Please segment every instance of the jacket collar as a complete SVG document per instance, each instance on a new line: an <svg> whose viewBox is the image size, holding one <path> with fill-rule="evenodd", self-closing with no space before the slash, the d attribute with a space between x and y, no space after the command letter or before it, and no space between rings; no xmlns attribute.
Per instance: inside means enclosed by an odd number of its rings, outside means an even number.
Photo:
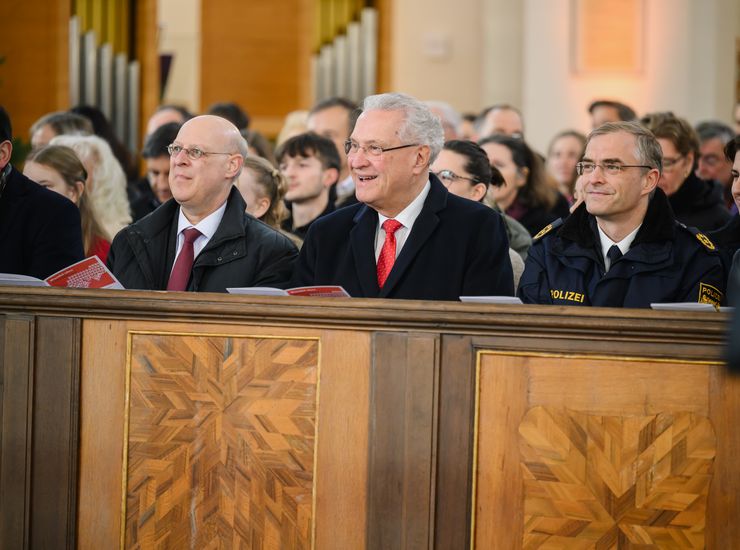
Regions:
<svg viewBox="0 0 740 550"><path fill-rule="evenodd" d="M378 288L375 255L375 237L378 220L377 212L366 205L361 206L353 220L355 224L350 233L350 241L359 281L366 296L388 297L423 246L433 233L439 222L438 212L447 206L448 192L435 175L430 173L430 190L423 207L413 226L412 230L395 262L391 271L382 289Z"/></svg>
<svg viewBox="0 0 740 550"><path fill-rule="evenodd" d="M661 189L656 187L654 195L649 202L647 211L641 227L636 236L633 245L663 241L673 239L676 229L676 223L674 215L665 193ZM566 220L557 233L560 237L577 243L586 248L599 247L595 217L588 213L585 203L582 203Z"/></svg>

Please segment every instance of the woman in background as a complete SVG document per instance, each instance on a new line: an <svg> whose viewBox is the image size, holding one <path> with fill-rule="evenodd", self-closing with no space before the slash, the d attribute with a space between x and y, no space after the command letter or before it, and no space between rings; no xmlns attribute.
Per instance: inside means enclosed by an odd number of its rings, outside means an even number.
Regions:
<svg viewBox="0 0 740 550"><path fill-rule="evenodd" d="M541 160L522 139L499 134L495 134L480 141L480 145L487 154L492 165L500 171L506 181L503 186L491 188L492 195L501 210L521 223L533 236L550 223L558 219L570 215L566 198L548 184L543 164Z"/></svg>
<svg viewBox="0 0 740 550"><path fill-rule="evenodd" d="M670 112L654 112L643 117L641 121L655 136L661 147L663 155L663 168L658 185L666 194L676 219L688 226L693 226L705 232L718 229L728 222L731 216L724 202L723 189L720 183L700 179L695 173L696 161L699 151L699 140L692 126L684 119L676 116Z"/></svg>
<svg viewBox="0 0 740 550"><path fill-rule="evenodd" d="M254 156L249 156L245 158L243 167L236 184L247 205L246 212L284 234L300 248L302 240L294 235L281 229L281 224L288 216L288 211L284 204L283 199L287 189L287 183L284 177L270 162L263 158Z"/></svg>
<svg viewBox="0 0 740 550"><path fill-rule="evenodd" d="M65 146L55 145L50 145L31 152L26 160L23 173L28 177L42 186L65 196L77 205L80 211L82 228L83 246L86 257L97 255L105 264L110 246L110 238L101 227L90 206L88 197L85 191L85 183L87 179L87 173L82 163L73 150Z"/></svg>
<svg viewBox="0 0 740 550"><path fill-rule="evenodd" d="M67 146L74 150L86 169L88 177L86 183L86 187L93 212L106 234L113 237L124 227L131 223L132 219L126 191L126 177L119 163L107 142L98 136L80 136L63 135L53 138L51 144Z"/></svg>
<svg viewBox="0 0 740 550"><path fill-rule="evenodd" d="M546 167L549 173L557 182L558 190L568 201L571 205L575 202L574 197L577 177L575 165L582 159L586 143L586 136L574 130L566 130L557 134L550 143L547 156Z"/></svg>

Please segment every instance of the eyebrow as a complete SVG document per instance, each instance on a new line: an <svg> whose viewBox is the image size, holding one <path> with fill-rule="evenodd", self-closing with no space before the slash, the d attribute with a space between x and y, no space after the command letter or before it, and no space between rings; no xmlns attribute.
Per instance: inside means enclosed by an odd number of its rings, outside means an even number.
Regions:
<svg viewBox="0 0 740 550"><path fill-rule="evenodd" d="M619 163L624 164L626 163L622 160L618 158L607 158L601 160L601 163ZM593 159L586 157L584 157L580 160L583 162L590 162L594 163Z"/></svg>

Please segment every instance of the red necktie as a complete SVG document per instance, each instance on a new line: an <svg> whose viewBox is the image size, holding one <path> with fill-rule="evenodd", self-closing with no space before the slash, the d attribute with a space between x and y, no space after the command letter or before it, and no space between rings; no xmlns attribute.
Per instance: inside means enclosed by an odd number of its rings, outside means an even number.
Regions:
<svg viewBox="0 0 740 550"><path fill-rule="evenodd" d="M191 227L183 231L184 241L182 248L176 260L167 285L167 290L180 291L186 290L193 264L194 258L194 250L193 243L198 237L202 235L197 229Z"/></svg>
<svg viewBox="0 0 740 550"><path fill-rule="evenodd" d="M386 234L385 240L377 262L377 275L379 288L382 288L394 264L396 255L396 243L395 232L403 226L401 223L393 219L388 219L381 225Z"/></svg>

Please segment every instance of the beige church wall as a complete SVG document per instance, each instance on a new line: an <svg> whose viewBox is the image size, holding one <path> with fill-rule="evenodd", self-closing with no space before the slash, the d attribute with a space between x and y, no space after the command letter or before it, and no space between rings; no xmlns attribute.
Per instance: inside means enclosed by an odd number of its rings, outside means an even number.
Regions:
<svg viewBox="0 0 740 550"><path fill-rule="evenodd" d="M622 99L640 114L656 110L671 110L693 123L713 117L730 123L733 103L734 69L733 61L735 38L740 35L740 4L733 0L645 0L642 69L632 74L578 74L573 72L570 62L570 40L573 26L569 15L570 0L526 0L524 4L524 63L522 108L527 122L526 134L529 141L541 151L545 150L552 134L569 126L587 132L590 128L587 106L595 97Z"/></svg>
<svg viewBox="0 0 740 550"><path fill-rule="evenodd" d="M201 0L158 0L159 52L163 54L175 54L170 71L168 83L164 91L162 102L182 105L194 112L198 111L200 103L200 18Z"/></svg>

